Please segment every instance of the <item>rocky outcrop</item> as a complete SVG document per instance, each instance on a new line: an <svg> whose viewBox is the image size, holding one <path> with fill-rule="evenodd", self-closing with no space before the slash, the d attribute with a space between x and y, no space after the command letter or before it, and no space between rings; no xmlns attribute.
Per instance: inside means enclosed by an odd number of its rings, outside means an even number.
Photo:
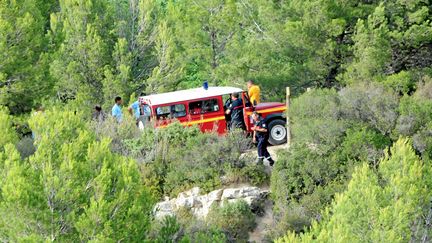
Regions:
<svg viewBox="0 0 432 243"><path fill-rule="evenodd" d="M209 212L210 208L214 205L221 205L224 203L231 203L240 200L245 200L250 205L252 209L256 208L268 196L268 190L262 190L258 187L254 187L244 186L246 187L233 188L219 189L211 192L205 195L200 195L200 189L196 187L188 191L180 193L177 197L172 199L166 198L165 201L157 203L154 209L156 219L157 218L162 218L169 215L175 215L175 213L178 209L183 208L189 209L197 218L205 218Z"/></svg>

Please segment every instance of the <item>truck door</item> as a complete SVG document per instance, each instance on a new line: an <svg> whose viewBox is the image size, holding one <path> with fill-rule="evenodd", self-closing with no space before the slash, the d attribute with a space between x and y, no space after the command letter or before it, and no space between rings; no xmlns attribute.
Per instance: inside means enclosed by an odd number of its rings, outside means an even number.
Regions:
<svg viewBox="0 0 432 243"><path fill-rule="evenodd" d="M215 97L211 98L207 98L202 100L194 101L189 103L190 124L197 124L203 132L214 131L220 134L224 133L226 129L226 124L223 107L222 101L221 97Z"/></svg>
<svg viewBox="0 0 432 243"><path fill-rule="evenodd" d="M254 110L254 108L250 101L247 93L245 92L242 93L243 107L243 117L247 132L251 132L252 131L251 129L254 125L252 119L251 120L251 115Z"/></svg>

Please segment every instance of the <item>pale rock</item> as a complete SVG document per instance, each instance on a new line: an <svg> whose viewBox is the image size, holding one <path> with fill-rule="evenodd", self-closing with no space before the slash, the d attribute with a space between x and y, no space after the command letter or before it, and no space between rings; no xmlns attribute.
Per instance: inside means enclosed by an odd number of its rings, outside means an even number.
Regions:
<svg viewBox="0 0 432 243"><path fill-rule="evenodd" d="M199 187L195 187L190 190L191 196L199 196L200 192L200 188Z"/></svg>
<svg viewBox="0 0 432 243"><path fill-rule="evenodd" d="M224 190L222 196L221 195L221 200L230 199L238 198L241 197L241 189L239 188L229 188Z"/></svg>
<svg viewBox="0 0 432 243"><path fill-rule="evenodd" d="M242 199L247 203L247 204L251 206L252 205L253 205L262 198L252 197L254 196L249 196Z"/></svg>
<svg viewBox="0 0 432 243"><path fill-rule="evenodd" d="M241 196L244 197L258 197L260 196L260 192L261 192L259 188L255 187L247 187L249 188L244 188L243 187Z"/></svg>
<svg viewBox="0 0 432 243"><path fill-rule="evenodd" d="M172 211L173 209L172 205L173 206L171 201L163 201L165 202L161 202L157 204L156 205L156 210L161 211Z"/></svg>
<svg viewBox="0 0 432 243"><path fill-rule="evenodd" d="M174 215L177 210L181 208L185 208L190 209L193 215L198 218L204 219L208 214L213 205L223 205L224 202L231 203L241 200L245 200L252 208L259 204L259 202L267 196L268 192L255 187L245 187L222 189L215 190L205 195L200 195L200 189L196 187L188 191L180 193L177 197L170 200L166 197L164 202L159 202L154 209L156 218L162 218L168 215Z"/></svg>
<svg viewBox="0 0 432 243"><path fill-rule="evenodd" d="M195 187L187 191L179 193L178 197L176 198L182 197L199 196L200 190L200 188L199 187Z"/></svg>
<svg viewBox="0 0 432 243"><path fill-rule="evenodd" d="M220 201L223 193L225 191L222 189L218 189L220 190L216 190L209 193L207 197L208 201Z"/></svg>

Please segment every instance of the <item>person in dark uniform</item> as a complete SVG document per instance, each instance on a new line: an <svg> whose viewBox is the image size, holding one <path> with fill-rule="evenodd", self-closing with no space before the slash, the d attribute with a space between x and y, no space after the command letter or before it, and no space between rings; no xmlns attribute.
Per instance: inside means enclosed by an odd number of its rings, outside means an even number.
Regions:
<svg viewBox="0 0 432 243"><path fill-rule="evenodd" d="M264 159L268 160L270 166L274 166L274 160L272 159L270 154L267 149L268 141L268 132L267 125L264 119L261 118L259 114L255 110L252 115L255 125L252 129L254 131L253 140L254 143L258 143L257 147L258 149L258 158L257 162L262 164Z"/></svg>
<svg viewBox="0 0 432 243"><path fill-rule="evenodd" d="M238 93L232 93L231 98L232 102L230 103L226 112L227 115L231 115L231 125L230 130L238 129L239 128L245 130L244 120L243 115L243 103L241 98L239 98L240 94Z"/></svg>

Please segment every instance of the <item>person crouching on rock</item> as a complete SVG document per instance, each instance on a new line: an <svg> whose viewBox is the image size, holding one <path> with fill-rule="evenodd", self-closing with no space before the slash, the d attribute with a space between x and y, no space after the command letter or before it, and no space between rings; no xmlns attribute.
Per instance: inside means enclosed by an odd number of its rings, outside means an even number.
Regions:
<svg viewBox="0 0 432 243"><path fill-rule="evenodd" d="M257 147L258 149L258 158L257 162L262 165L264 158L268 161L270 166L274 166L274 160L272 159L270 154L267 149L268 139L268 132L267 125L264 119L261 118L259 114L255 110L252 115L255 125L252 129L254 132L253 137L253 141L254 143L258 143Z"/></svg>

